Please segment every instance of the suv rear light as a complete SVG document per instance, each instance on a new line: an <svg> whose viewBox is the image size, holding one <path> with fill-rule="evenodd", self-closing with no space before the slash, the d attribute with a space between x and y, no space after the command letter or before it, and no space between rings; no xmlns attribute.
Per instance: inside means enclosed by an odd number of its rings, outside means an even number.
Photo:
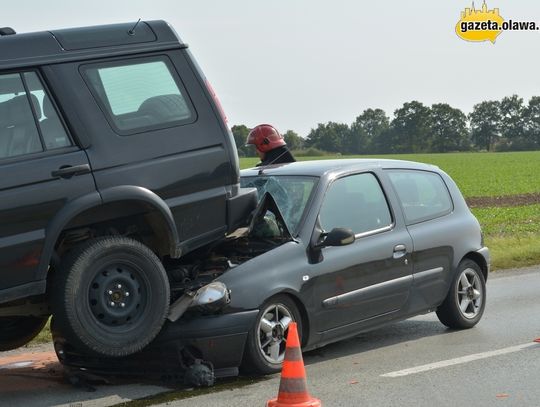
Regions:
<svg viewBox="0 0 540 407"><path fill-rule="evenodd" d="M223 109L221 104L213 88L207 79L205 79L205 82L207 89L211 95L214 102L217 107L217 108L222 119L227 126L228 124L228 120Z"/></svg>

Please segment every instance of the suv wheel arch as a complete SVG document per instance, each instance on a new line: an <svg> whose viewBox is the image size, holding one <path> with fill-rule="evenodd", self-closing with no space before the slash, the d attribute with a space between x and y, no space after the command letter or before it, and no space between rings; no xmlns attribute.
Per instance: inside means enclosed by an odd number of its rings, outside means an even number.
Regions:
<svg viewBox="0 0 540 407"><path fill-rule="evenodd" d="M151 213L152 218L158 222L153 222L150 226L154 233L163 232L167 234L162 238L168 242L167 253L172 257L180 257L179 249L180 245L177 229L170 209L164 201L154 193L144 188L133 186L121 186L104 190L100 193L96 192L80 197L70 202L55 216L46 228L46 239L37 273L37 280L46 279L49 266L55 254L55 249L64 231L77 223L77 219L92 211L98 214L102 210L106 210L108 204L127 204L145 206L145 213Z"/></svg>

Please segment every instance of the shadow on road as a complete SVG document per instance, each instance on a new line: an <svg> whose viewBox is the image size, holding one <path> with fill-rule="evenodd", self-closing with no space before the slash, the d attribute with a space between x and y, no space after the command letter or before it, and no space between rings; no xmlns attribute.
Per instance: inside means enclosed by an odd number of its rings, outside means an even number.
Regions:
<svg viewBox="0 0 540 407"><path fill-rule="evenodd" d="M306 365L317 363L341 357L348 356L405 342L413 341L422 338L449 334L457 331L448 329L438 321L418 320L405 320L376 330L363 333L349 339L343 340L309 352L304 352L304 361Z"/></svg>

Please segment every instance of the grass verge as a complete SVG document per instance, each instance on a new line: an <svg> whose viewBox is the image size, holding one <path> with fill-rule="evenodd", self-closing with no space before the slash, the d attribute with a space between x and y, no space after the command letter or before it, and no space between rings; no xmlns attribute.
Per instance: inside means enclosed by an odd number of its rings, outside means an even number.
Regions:
<svg viewBox="0 0 540 407"><path fill-rule="evenodd" d="M490 248L492 270L496 270L523 267L540 264L540 234L527 234L529 235L509 236L491 236L486 237L486 245Z"/></svg>

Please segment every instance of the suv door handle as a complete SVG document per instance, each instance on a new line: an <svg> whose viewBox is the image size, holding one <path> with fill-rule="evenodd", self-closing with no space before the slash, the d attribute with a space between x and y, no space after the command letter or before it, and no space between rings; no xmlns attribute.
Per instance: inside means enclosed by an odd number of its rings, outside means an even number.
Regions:
<svg viewBox="0 0 540 407"><path fill-rule="evenodd" d="M401 244L399 244L395 246L393 252L394 253L393 256L394 259L398 259L406 255L407 254L407 250L405 245Z"/></svg>
<svg viewBox="0 0 540 407"><path fill-rule="evenodd" d="M51 175L56 178L58 177L65 178L70 178L75 175L83 174L88 173L91 171L89 164L81 164L83 165L67 166L63 166L56 170L51 172Z"/></svg>

